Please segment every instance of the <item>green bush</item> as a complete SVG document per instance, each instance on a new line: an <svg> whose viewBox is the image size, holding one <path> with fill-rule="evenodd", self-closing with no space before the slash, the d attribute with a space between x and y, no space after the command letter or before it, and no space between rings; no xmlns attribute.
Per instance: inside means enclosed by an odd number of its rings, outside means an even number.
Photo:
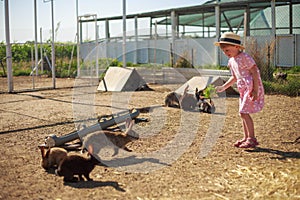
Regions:
<svg viewBox="0 0 300 200"><path fill-rule="evenodd" d="M32 70L30 69L15 69L17 70L13 70L13 76L29 76Z"/></svg>
<svg viewBox="0 0 300 200"><path fill-rule="evenodd" d="M217 66L217 69L222 70L229 70L228 66Z"/></svg>
<svg viewBox="0 0 300 200"><path fill-rule="evenodd" d="M133 67L135 65L131 62L126 62L126 66L129 67Z"/></svg>
<svg viewBox="0 0 300 200"><path fill-rule="evenodd" d="M287 80L269 81L263 81L263 83L266 95L267 94L280 94L284 95L291 96L295 97L300 95L300 82L299 77L295 76L288 76L288 78Z"/></svg>
<svg viewBox="0 0 300 200"><path fill-rule="evenodd" d="M286 71L288 72L286 73L291 74L297 74L298 73L299 75L300 71L300 66L295 66L290 69Z"/></svg>
<svg viewBox="0 0 300 200"><path fill-rule="evenodd" d="M175 64L175 68L193 68L193 65L184 57L179 57L176 62Z"/></svg>
<svg viewBox="0 0 300 200"><path fill-rule="evenodd" d="M111 60L110 64L108 65L111 66L119 66L121 62L117 61L119 60L115 58L116 59Z"/></svg>

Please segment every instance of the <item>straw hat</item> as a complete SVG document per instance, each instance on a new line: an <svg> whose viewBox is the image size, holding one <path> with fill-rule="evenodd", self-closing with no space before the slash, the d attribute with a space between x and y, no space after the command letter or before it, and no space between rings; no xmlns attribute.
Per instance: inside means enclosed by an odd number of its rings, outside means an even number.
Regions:
<svg viewBox="0 0 300 200"><path fill-rule="evenodd" d="M241 40L240 36L232 32L226 32L222 34L219 40L219 42L215 42L214 45L219 46L221 45L219 44L228 44L238 46L243 49L244 49L246 48L241 45Z"/></svg>

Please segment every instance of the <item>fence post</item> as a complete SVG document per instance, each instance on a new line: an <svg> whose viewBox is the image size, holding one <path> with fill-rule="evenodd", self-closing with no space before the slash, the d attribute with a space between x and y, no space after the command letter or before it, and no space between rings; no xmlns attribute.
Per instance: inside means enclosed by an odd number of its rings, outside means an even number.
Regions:
<svg viewBox="0 0 300 200"><path fill-rule="evenodd" d="M274 53L273 64L276 68L277 63L276 58L277 53L276 48L277 48L276 45L277 47L276 43L277 45L276 36L276 11L275 13L276 9L275 0L272 0L271 3L271 11L272 27L272 31L271 36L272 40L274 40L275 41L274 46L275 44Z"/></svg>
<svg viewBox="0 0 300 200"><path fill-rule="evenodd" d="M51 62L52 66L52 77L53 89L57 88L56 87L56 81L55 66L55 44L54 29L54 9L53 0L51 0L51 5L52 21L52 58L51 56L52 60Z"/></svg>
<svg viewBox="0 0 300 200"><path fill-rule="evenodd" d="M34 33L35 37L34 35L35 39L34 43L35 49L35 64L36 73L37 77L39 73L38 70L38 52L37 37L37 4L36 0L34 0L34 29L35 35Z"/></svg>
<svg viewBox="0 0 300 200"><path fill-rule="evenodd" d="M8 0L5 0L5 21L6 39L6 56L7 68L8 92L13 92L13 83L12 66L12 59L11 48L10 37L9 20L9 7Z"/></svg>
<svg viewBox="0 0 300 200"><path fill-rule="evenodd" d="M218 0L216 5L215 8L215 17L216 25L215 23L216 27L216 41L218 42L220 35L220 11L219 0ZM216 60L216 65L220 65L220 51L218 47L216 45L215 50L216 59L215 62Z"/></svg>

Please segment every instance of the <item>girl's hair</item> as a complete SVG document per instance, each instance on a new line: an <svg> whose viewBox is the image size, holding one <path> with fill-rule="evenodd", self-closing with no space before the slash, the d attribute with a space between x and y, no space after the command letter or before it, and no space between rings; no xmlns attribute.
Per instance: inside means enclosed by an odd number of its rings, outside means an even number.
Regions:
<svg viewBox="0 0 300 200"><path fill-rule="evenodd" d="M236 46L236 45L224 43L221 43L220 46L220 48L224 48L230 46Z"/></svg>
<svg viewBox="0 0 300 200"><path fill-rule="evenodd" d="M221 49L225 48L229 46L235 46L239 47L239 46L231 44L223 43L221 43L220 46ZM244 50L241 48L239 48L239 51L241 52Z"/></svg>

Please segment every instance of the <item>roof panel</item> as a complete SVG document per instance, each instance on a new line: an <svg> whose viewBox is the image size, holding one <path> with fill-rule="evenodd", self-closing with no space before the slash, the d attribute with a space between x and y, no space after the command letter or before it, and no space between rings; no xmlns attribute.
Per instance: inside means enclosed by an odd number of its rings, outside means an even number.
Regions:
<svg viewBox="0 0 300 200"><path fill-rule="evenodd" d="M231 27L239 27L242 23L244 13L246 9L250 9L250 21L256 17L261 11L271 6L271 0L219 0L217 4L215 0L210 0L205 3L201 5L178 8L169 9L143 13L131 14L126 16L127 19L136 18L134 17L143 18L147 18L156 19L158 24L163 25L171 25L170 15L173 10L179 17L179 25L186 26L205 26L209 27L215 26L215 6L219 4L221 15L221 27L228 27L228 21ZM283 5L296 4L300 4L300 0L275 0L276 7L280 7ZM122 20L123 16L114 16L116 17L101 18L97 19L98 21L113 20ZM82 22L87 22L92 20L82 20Z"/></svg>
<svg viewBox="0 0 300 200"><path fill-rule="evenodd" d="M215 26L215 14L213 13L198 13L200 14L180 15L179 18L179 25L186 26L206 26L208 27ZM243 22L245 10L231 10L229 11L223 11L221 15L221 27L228 27L228 23L229 21L231 27L238 27ZM250 9L250 21L256 17L256 15L263 9ZM163 24L165 25L166 23L170 25L171 23L170 17L166 18L168 19L163 19L157 22L157 23L162 25Z"/></svg>

